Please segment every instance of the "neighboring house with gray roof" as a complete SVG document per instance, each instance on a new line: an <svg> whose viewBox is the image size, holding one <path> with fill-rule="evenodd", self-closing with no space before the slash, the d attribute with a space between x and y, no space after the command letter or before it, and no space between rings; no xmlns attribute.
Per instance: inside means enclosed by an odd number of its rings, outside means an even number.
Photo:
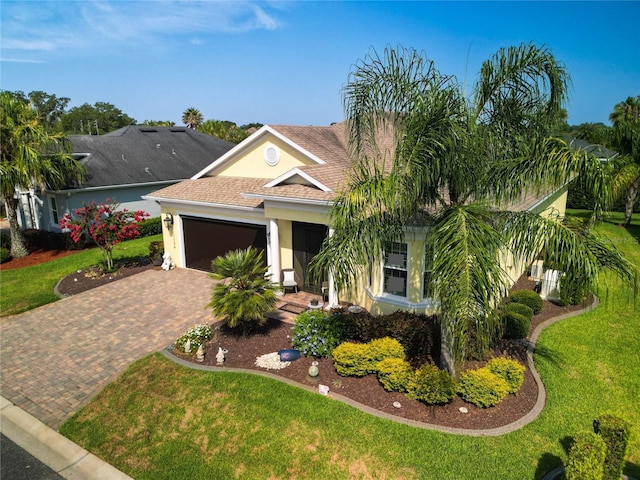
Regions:
<svg viewBox="0 0 640 480"><path fill-rule="evenodd" d="M23 228L30 228L59 231L59 221L65 214L92 202L100 203L112 198L129 210L144 210L152 216L160 216L160 205L153 201L141 198L153 191L176 183L191 177L234 147L233 143L184 127L128 126L104 135L70 135L73 155L85 168L85 178L78 184L70 184L59 190L24 190L20 192L20 211L19 220Z"/></svg>
<svg viewBox="0 0 640 480"><path fill-rule="evenodd" d="M340 300L360 305L375 314L405 309L427 314L437 306L424 287L425 272L425 227L409 227L403 241L394 244L392 254L364 270L356 285L348 291L337 292L330 272L318 283L312 283L307 276L310 262L319 251L325 238L331 234L330 210L338 193L347 187L351 166L344 122L325 127L266 125L188 180L158 190L143 197L160 203L162 214L165 251L170 254L177 266L209 271L213 259L230 251L252 246L262 251L273 282L281 283L283 271L294 269L299 289L324 295L329 305L335 305ZM565 187L541 196L529 195L510 205L510 209L564 215L566 192ZM379 140L379 146L389 159L392 155L394 140L390 133ZM526 266L505 258L505 267L515 280ZM395 263L387 265L392 258Z"/></svg>

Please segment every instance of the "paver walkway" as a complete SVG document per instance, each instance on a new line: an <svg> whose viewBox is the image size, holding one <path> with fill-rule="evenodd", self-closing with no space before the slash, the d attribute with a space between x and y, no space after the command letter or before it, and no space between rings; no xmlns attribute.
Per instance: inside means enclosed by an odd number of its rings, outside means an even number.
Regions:
<svg viewBox="0 0 640 480"><path fill-rule="evenodd" d="M168 271L150 270L15 316L0 319L0 392L4 397L56 430L64 420L84 405L133 362L172 343L192 325L212 322L211 310L205 310L205 306L210 300L212 281L205 272L183 269Z"/></svg>

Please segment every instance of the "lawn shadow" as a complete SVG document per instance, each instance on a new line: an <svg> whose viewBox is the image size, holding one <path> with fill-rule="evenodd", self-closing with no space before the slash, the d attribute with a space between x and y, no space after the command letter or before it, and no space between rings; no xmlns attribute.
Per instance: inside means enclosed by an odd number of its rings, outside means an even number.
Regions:
<svg viewBox="0 0 640 480"><path fill-rule="evenodd" d="M640 465L635 464L630 462L625 462L624 468L623 470L625 475L632 477L636 479L640 479Z"/></svg>
<svg viewBox="0 0 640 480"><path fill-rule="evenodd" d="M540 479L544 478L546 474L559 467L563 465L562 459L554 454L548 453L544 453L538 462L536 470L534 475L534 479Z"/></svg>

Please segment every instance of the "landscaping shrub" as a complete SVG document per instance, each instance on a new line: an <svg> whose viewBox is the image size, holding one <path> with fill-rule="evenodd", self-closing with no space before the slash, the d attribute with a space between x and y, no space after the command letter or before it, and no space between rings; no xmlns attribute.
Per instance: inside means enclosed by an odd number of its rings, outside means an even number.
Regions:
<svg viewBox="0 0 640 480"><path fill-rule="evenodd" d="M398 311L392 314L374 317L366 312L355 314L345 312L341 313L341 320L344 326L344 339L356 342L368 342L375 339L385 337L396 338L403 346L408 358L417 360L422 364L427 360L436 361L439 357L440 347L439 326L434 317L430 317L402 311Z"/></svg>
<svg viewBox="0 0 640 480"><path fill-rule="evenodd" d="M293 347L301 351L304 356L327 357L331 356L332 352L342 341L342 334L343 328L338 315L333 314L327 315L323 312L319 310L312 310L304 312L297 316L292 338L292 343Z"/></svg>
<svg viewBox="0 0 640 480"><path fill-rule="evenodd" d="M174 345L177 350L184 352L187 340L190 340L191 348L191 352L195 353L200 345L205 345L212 337L212 330L210 326L205 324L199 324L191 328L177 339Z"/></svg>
<svg viewBox="0 0 640 480"><path fill-rule="evenodd" d="M570 450L568 461L565 471L565 476L566 480L602 480L604 469L603 467L607 448L603 439L592 431L574 436L574 442Z"/></svg>
<svg viewBox="0 0 640 480"><path fill-rule="evenodd" d="M333 351L332 355L334 362L334 366L338 374L344 376L364 376L368 374L370 369L370 365L369 348L367 344L361 344L349 342L344 342L336 347Z"/></svg>
<svg viewBox="0 0 640 480"><path fill-rule="evenodd" d="M384 389L388 391L403 392L407 392L407 387L414 374L414 371L410 364L406 360L399 358L386 358L378 363L376 367L378 379L382 385Z"/></svg>
<svg viewBox="0 0 640 480"><path fill-rule="evenodd" d="M509 339L519 339L526 338L530 329L531 321L526 317L520 314L507 310L503 315L503 337Z"/></svg>
<svg viewBox="0 0 640 480"><path fill-rule="evenodd" d="M594 432L602 438L607 448L607 451L604 462L604 469L603 480L617 480L621 478L623 472L624 460L629 440L630 431L630 427L629 423L622 419L613 415L601 415L594 420Z"/></svg>
<svg viewBox="0 0 640 480"><path fill-rule="evenodd" d="M403 346L395 339L388 337L383 337L385 338L375 339L368 343L368 356L370 360L370 370L372 373L376 371L376 366L378 363L386 358L396 358L405 359L405 354Z"/></svg>
<svg viewBox="0 0 640 480"><path fill-rule="evenodd" d="M447 372L431 364L426 364L415 371L407 386L407 397L413 399L421 401L427 404L442 404L451 402L455 395L456 391L455 382Z"/></svg>
<svg viewBox="0 0 640 480"><path fill-rule="evenodd" d="M532 320L533 316L533 312L532 308L527 305L521 303L515 302L509 302L506 307L507 311L519 314L525 317L530 321Z"/></svg>
<svg viewBox="0 0 640 480"><path fill-rule="evenodd" d="M163 241L152 241L149 245L149 256L151 260L156 260L161 259L164 251L164 245Z"/></svg>
<svg viewBox="0 0 640 480"><path fill-rule="evenodd" d="M0 263L3 263L11 258L10 251L9 249L4 247L0 247Z"/></svg>
<svg viewBox="0 0 640 480"><path fill-rule="evenodd" d="M512 293L509 297L509 302L514 302L526 305L530 307L533 311L534 316L535 315L541 312L543 305L543 301L539 294L531 290L520 290Z"/></svg>
<svg viewBox="0 0 640 480"><path fill-rule="evenodd" d="M510 394L517 394L523 384L526 367L516 360L511 358L503 357L499 357L493 359L488 362L486 367L493 373L503 378L507 383Z"/></svg>
<svg viewBox="0 0 640 480"><path fill-rule="evenodd" d="M0 248L3 248L10 249L11 246L10 235L6 233L0 233Z"/></svg>
<svg viewBox="0 0 640 480"><path fill-rule="evenodd" d="M162 232L162 221L161 217L154 217L152 218L148 218L143 221L139 223L138 228L140 237L145 237L163 233Z"/></svg>
<svg viewBox="0 0 640 480"><path fill-rule="evenodd" d="M585 275L574 275L570 276L564 275L559 283L558 294L558 302L562 305L577 305L584 301L590 293L590 283L588 279Z"/></svg>
<svg viewBox="0 0 640 480"><path fill-rule="evenodd" d="M487 366L476 370L467 370L462 374L458 383L457 390L463 399L468 402L484 408L494 406L504 399L509 393L509 386L504 378L491 372Z"/></svg>

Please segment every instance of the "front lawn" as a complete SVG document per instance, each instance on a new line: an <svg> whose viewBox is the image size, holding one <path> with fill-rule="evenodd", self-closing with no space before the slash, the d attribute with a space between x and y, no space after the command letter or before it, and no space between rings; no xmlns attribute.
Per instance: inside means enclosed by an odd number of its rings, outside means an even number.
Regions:
<svg viewBox="0 0 640 480"><path fill-rule="evenodd" d="M54 292L54 288L58 281L68 275L78 270L84 269L102 262L102 256L99 248L92 248L59 259L25 268L6 270L0 271L0 316L7 316L23 312L60 299ZM116 245L113 252L114 260L135 259L149 255L149 242L156 240L162 240L162 235L154 235L124 242Z"/></svg>
<svg viewBox="0 0 640 480"><path fill-rule="evenodd" d="M538 419L520 430L500 437L471 437L451 435L407 426L372 416L337 401L266 378L243 373L199 371L181 367L156 354L134 363L126 372L60 428L63 434L137 479L188 478L294 479L349 479L353 478L400 479L537 479L566 460L567 438L590 429L595 416L609 411L624 418L633 426L625 473L640 478L640 361L640 314L630 294L613 281L603 304L589 313L557 323L543 332L535 360L547 389L547 405ZM636 265L640 265L640 249L636 237L613 222L599 226Z"/></svg>

